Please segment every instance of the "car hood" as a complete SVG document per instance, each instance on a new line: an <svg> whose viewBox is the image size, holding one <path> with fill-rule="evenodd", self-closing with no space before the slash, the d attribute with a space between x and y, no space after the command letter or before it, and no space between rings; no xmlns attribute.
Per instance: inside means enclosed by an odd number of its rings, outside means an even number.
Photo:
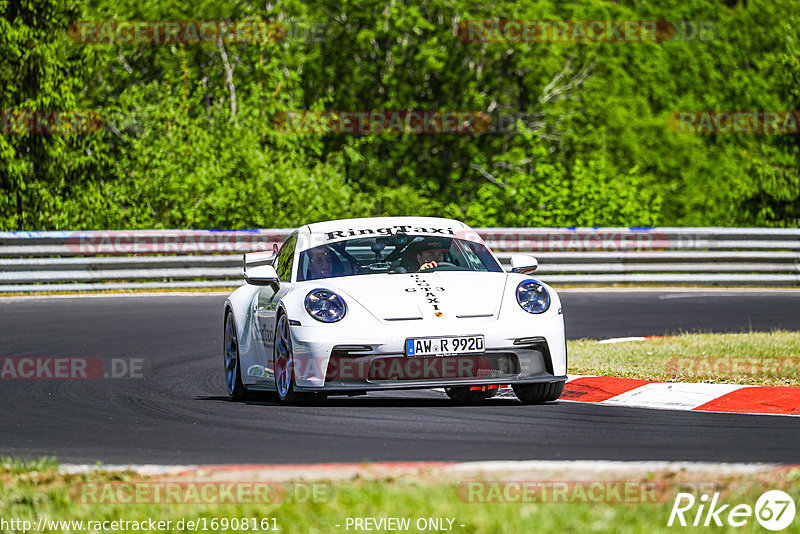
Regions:
<svg viewBox="0 0 800 534"><path fill-rule="evenodd" d="M332 280L330 285L341 292L344 300L353 299L381 321L397 321L440 317L452 319L457 318L498 317L507 277L506 273L450 271L435 271L403 274L380 274L343 277Z"/></svg>

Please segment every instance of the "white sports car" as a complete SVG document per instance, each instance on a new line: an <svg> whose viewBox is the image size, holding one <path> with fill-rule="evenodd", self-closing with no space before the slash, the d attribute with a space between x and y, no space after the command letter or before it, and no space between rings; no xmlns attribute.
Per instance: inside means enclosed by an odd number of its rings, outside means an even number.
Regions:
<svg viewBox="0 0 800 534"><path fill-rule="evenodd" d="M541 403L558 399L566 381L566 348L563 316L559 297L553 289L527 275L538 265L534 257L520 255L511 257L512 271L507 273L476 232L460 222L441 218L385 217L333 221L302 226L288 237L276 255L246 254L244 258L244 285L233 292L224 305L224 361L228 392L232 400L243 400L254 392L275 392L282 403L310 403L322 401L329 395L358 395L370 390L444 388L449 397L460 403L476 403L496 394L498 386L510 385L522 403Z"/></svg>

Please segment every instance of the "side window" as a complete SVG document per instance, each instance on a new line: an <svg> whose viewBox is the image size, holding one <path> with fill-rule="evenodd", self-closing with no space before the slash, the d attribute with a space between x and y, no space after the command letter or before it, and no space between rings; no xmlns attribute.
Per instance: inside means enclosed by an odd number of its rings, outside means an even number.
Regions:
<svg viewBox="0 0 800 534"><path fill-rule="evenodd" d="M283 245L277 257L276 268L277 273L281 281L290 281L294 254L297 238L297 234L292 234Z"/></svg>

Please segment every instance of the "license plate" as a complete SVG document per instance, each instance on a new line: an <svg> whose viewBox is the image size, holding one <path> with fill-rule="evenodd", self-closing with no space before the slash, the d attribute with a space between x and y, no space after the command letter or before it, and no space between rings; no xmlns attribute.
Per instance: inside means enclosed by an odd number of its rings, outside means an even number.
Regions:
<svg viewBox="0 0 800 534"><path fill-rule="evenodd" d="M454 336L440 337L414 338L406 340L406 355L419 357L430 356L441 356L458 354L485 353L485 344L483 335L476 335L474 336Z"/></svg>

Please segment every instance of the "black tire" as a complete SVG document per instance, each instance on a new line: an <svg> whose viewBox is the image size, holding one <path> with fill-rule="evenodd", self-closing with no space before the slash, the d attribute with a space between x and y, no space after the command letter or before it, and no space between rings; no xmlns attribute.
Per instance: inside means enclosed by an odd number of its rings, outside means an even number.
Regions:
<svg viewBox="0 0 800 534"><path fill-rule="evenodd" d="M241 365L239 357L238 340L236 333L235 320L232 312L229 309L226 313L223 334L223 361L226 374L227 389L230 400L236 402L247 400L249 397L249 393L241 378Z"/></svg>
<svg viewBox="0 0 800 534"><path fill-rule="evenodd" d="M305 405L305 406L322 404L327 398L327 393L317 393L301 392L295 391L295 382L291 336L288 332L288 320L282 312L278 317L276 324L275 340L273 354L273 369L275 373L276 385L276 395L279 403L287 405ZM288 382L285 389L279 385L278 371L279 365L288 367ZM279 341L283 347L287 354L279 356ZM282 328L287 329L282 336L281 332ZM283 357L285 361L281 361Z"/></svg>
<svg viewBox="0 0 800 534"><path fill-rule="evenodd" d="M525 384L512 385L513 390L518 399L524 404L540 404L557 400L561 395L565 385L565 381L557 382Z"/></svg>
<svg viewBox="0 0 800 534"><path fill-rule="evenodd" d="M449 398L459 405L476 405L481 403L485 400L493 397L497 395L499 389L497 388L484 390L471 390L469 386L465 386L461 387L457 387L445 388L445 392Z"/></svg>

